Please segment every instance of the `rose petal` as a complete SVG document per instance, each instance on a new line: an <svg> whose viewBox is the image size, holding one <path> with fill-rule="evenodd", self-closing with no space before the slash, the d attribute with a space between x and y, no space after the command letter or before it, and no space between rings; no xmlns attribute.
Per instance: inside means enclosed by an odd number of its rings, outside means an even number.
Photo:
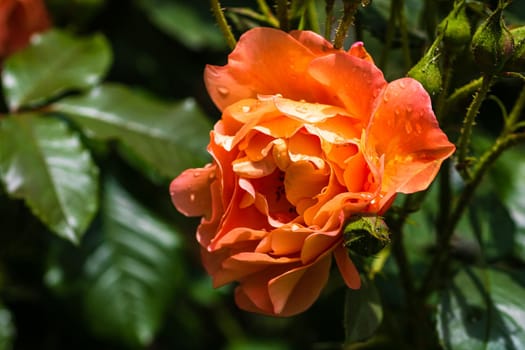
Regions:
<svg viewBox="0 0 525 350"><path fill-rule="evenodd" d="M282 316L290 316L304 311L312 305L319 296L328 279L331 262L331 256L328 254L311 265L297 268L289 271L269 281L269 296L273 305L273 311L275 315Z"/></svg>
<svg viewBox="0 0 525 350"><path fill-rule="evenodd" d="M334 250L334 255L337 265L345 283L349 288L354 289L359 289L361 285L360 277L358 272L355 266L349 257L346 248L342 245Z"/></svg>
<svg viewBox="0 0 525 350"><path fill-rule="evenodd" d="M308 71L314 78L329 89L341 102L351 116L361 119L366 125L372 112L375 108L376 98L386 86L386 82L381 71L376 66L369 62L360 58L344 53L336 53L314 59L309 66Z"/></svg>
<svg viewBox="0 0 525 350"><path fill-rule="evenodd" d="M216 178L216 166L212 165L204 168L186 170L171 182L170 187L170 193L172 201L178 211L187 216L202 216L209 217L211 213L211 200L210 185Z"/></svg>
<svg viewBox="0 0 525 350"><path fill-rule="evenodd" d="M455 151L455 146L449 142L447 137L440 128L432 110L430 98L419 82L410 78L403 78L390 83L384 92L379 106L372 119L367 133L366 142L367 154L376 157L384 156L384 166L382 192L388 195L397 192L410 193L426 189L434 178L443 160L450 156Z"/></svg>
<svg viewBox="0 0 525 350"><path fill-rule="evenodd" d="M285 177L284 183L286 196L289 202L295 205L303 198L312 198L319 194L325 186L327 186L329 178L327 173L327 169L319 169L311 162L307 161L293 162L288 168Z"/></svg>
<svg viewBox="0 0 525 350"><path fill-rule="evenodd" d="M295 100L319 101L316 97L322 92L319 85L305 74L309 62L315 57L313 52L290 35L277 29L258 27L245 32L239 40L234 50L228 57L228 64L222 67L214 66L207 66L205 70L204 79L211 98L220 110L240 100L248 98L254 98L259 94L271 95L280 94L287 98Z"/></svg>
<svg viewBox="0 0 525 350"><path fill-rule="evenodd" d="M339 50L333 48L333 45L322 36L312 31L308 31L294 30L289 33L290 35L313 52L317 56L328 54L327 53L339 51Z"/></svg>
<svg viewBox="0 0 525 350"><path fill-rule="evenodd" d="M356 57L363 59L371 63L374 63L373 59L369 53L366 50L364 46L363 42L355 42L350 48L348 51L349 54Z"/></svg>

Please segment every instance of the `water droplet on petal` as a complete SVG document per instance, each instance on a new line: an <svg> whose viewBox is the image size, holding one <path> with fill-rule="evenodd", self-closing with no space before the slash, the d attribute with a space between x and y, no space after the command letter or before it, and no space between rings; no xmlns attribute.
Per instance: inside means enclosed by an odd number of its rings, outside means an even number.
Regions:
<svg viewBox="0 0 525 350"><path fill-rule="evenodd" d="M406 84L402 79L399 83L399 86L404 89L405 87L406 89Z"/></svg>
<svg viewBox="0 0 525 350"><path fill-rule="evenodd" d="M242 110L245 114L246 113L250 112L251 108L250 106L242 106Z"/></svg>
<svg viewBox="0 0 525 350"><path fill-rule="evenodd" d="M225 87L221 86L219 86L218 88L217 86L217 91L222 97L226 97L229 93L229 89Z"/></svg>
<svg viewBox="0 0 525 350"><path fill-rule="evenodd" d="M295 107L296 112L303 114L307 113L308 112L308 108L305 106L299 106Z"/></svg>
<svg viewBox="0 0 525 350"><path fill-rule="evenodd" d="M194 171L196 172L193 172L193 176L196 177L198 177L202 174L198 171Z"/></svg>
<svg viewBox="0 0 525 350"><path fill-rule="evenodd" d="M394 112L397 117L398 115L399 117L400 113L399 109L395 109L395 110Z"/></svg>
<svg viewBox="0 0 525 350"><path fill-rule="evenodd" d="M405 125L405 130L407 134L410 134L413 130L412 124L408 122L406 122Z"/></svg>
<svg viewBox="0 0 525 350"><path fill-rule="evenodd" d="M190 196L190 201L193 202L195 201L196 197L194 193L191 193Z"/></svg>
<svg viewBox="0 0 525 350"><path fill-rule="evenodd" d="M419 123L416 123L415 125L416 131L419 135L422 131L422 125Z"/></svg>
<svg viewBox="0 0 525 350"><path fill-rule="evenodd" d="M385 93L383 96L383 98L384 102L388 102L389 100L389 95Z"/></svg>

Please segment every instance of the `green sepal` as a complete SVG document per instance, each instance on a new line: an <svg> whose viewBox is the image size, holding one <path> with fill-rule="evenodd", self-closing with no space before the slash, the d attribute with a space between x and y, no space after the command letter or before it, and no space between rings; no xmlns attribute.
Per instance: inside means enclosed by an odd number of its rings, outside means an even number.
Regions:
<svg viewBox="0 0 525 350"><path fill-rule="evenodd" d="M374 215L357 215L350 218L345 227L343 232L344 238L344 246L350 251L362 256L367 257L377 254L381 250L390 243L390 231L382 217Z"/></svg>

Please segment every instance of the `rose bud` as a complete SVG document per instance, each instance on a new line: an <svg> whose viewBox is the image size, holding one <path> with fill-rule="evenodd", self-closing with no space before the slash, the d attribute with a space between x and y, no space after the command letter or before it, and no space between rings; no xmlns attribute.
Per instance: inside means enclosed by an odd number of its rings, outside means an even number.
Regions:
<svg viewBox="0 0 525 350"><path fill-rule="evenodd" d="M443 42L445 46L453 51L461 50L465 45L469 43L471 36L471 26L466 13L466 9L465 0L460 1L456 1L452 10L446 18L439 24L438 29L439 32L443 32Z"/></svg>
<svg viewBox="0 0 525 350"><path fill-rule="evenodd" d="M514 47L514 43L512 35L506 26L504 22L502 13L504 6L499 6L477 29L473 36L471 44L471 49L475 62L483 72L490 73L495 73L500 71L503 67L506 61L513 55Z"/></svg>

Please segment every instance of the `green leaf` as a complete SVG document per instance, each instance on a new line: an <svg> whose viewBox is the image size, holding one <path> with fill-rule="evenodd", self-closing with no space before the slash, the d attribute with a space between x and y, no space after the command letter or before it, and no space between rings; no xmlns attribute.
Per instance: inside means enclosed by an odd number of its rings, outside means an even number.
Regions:
<svg viewBox="0 0 525 350"><path fill-rule="evenodd" d="M345 343L350 343L364 340L372 336L381 323L383 316L383 312L379 294L375 286L374 282L362 276L362 284L360 289L356 290L347 289L345 300L345 311L344 315L345 333Z"/></svg>
<svg viewBox="0 0 525 350"><path fill-rule="evenodd" d="M111 51L107 40L99 34L88 37L75 37L70 34L56 30L52 30L45 33L34 36L29 46L25 49L6 60L2 74L2 83L10 110L17 110L21 107L27 107L45 102L67 91L87 89L100 81L108 69L111 62Z"/></svg>
<svg viewBox="0 0 525 350"><path fill-rule="evenodd" d="M57 119L44 117L33 114L21 114L14 117L10 117L0 120L0 177L10 197L24 199L34 214L48 226L50 230L74 243L78 243L91 221L98 208L98 169L92 160L90 153L84 147L78 135L67 128L65 123Z"/></svg>
<svg viewBox="0 0 525 350"><path fill-rule="evenodd" d="M126 151L130 151L152 167L160 174L169 178L173 177L186 168L201 166L209 158L205 148L209 140L209 131L211 126L193 100L189 99L173 104L163 103L145 95L131 90L123 86L111 84L99 86L86 95L65 98L54 104L51 108L67 115L82 128L88 137L106 140L119 140Z"/></svg>
<svg viewBox="0 0 525 350"><path fill-rule="evenodd" d="M494 350L498 349L515 350L522 349L525 342L525 301L524 274L522 270L518 276L492 269L464 269L456 275L450 288L443 293L438 308L437 327L439 338L445 349L462 350Z"/></svg>
<svg viewBox="0 0 525 350"><path fill-rule="evenodd" d="M198 2L189 4L181 1L155 0L143 0L138 2L148 15L151 21L167 34L170 35L191 49L198 50L208 48L217 50L226 48L225 41L216 25L211 19L208 6L199 6Z"/></svg>
<svg viewBox="0 0 525 350"><path fill-rule="evenodd" d="M0 303L0 350L8 350L12 349L12 344L14 339L15 333L15 329L10 311L7 309Z"/></svg>
<svg viewBox="0 0 525 350"><path fill-rule="evenodd" d="M170 226L147 210L138 203L113 180L106 182L100 229L103 239L86 263L86 272L90 283L85 296L85 307L89 323L94 332L100 336L124 341L131 345L146 345L150 343L160 326L169 302L173 297L174 290L182 281L181 243L177 232Z"/></svg>

